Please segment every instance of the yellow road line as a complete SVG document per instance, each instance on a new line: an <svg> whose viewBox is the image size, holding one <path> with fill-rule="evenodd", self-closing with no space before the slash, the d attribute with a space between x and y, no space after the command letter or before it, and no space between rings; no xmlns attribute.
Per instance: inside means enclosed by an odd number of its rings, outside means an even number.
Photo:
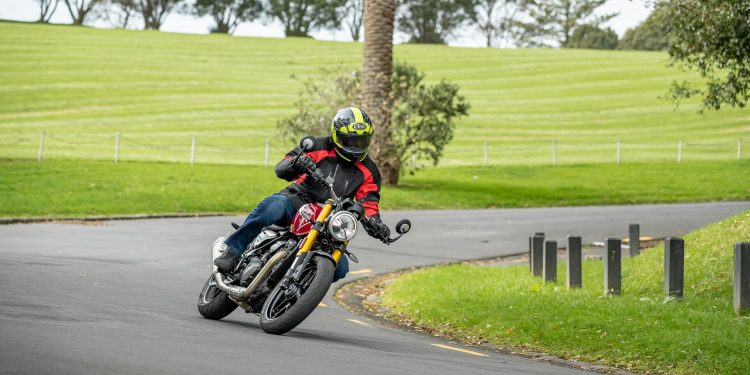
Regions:
<svg viewBox="0 0 750 375"><path fill-rule="evenodd" d="M369 273L373 271L370 269L360 269L362 270L358 270L349 272L349 274L355 275L360 274Z"/></svg>
<svg viewBox="0 0 750 375"><path fill-rule="evenodd" d="M364 322L358 320L352 319L346 319L349 321L356 324L368 327L370 327L370 325Z"/></svg>
<svg viewBox="0 0 750 375"><path fill-rule="evenodd" d="M322 302L320 302L318 306L321 307L328 307L328 305Z"/></svg>
<svg viewBox="0 0 750 375"><path fill-rule="evenodd" d="M440 344L430 344L433 346L445 349L452 350L464 353L482 357L489 357L489 355L481 353L463 349L458 348L444 345Z"/></svg>

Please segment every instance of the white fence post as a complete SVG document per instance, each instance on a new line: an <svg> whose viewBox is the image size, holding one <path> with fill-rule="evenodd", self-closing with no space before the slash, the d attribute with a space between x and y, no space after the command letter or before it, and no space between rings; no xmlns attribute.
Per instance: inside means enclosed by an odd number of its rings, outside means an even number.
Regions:
<svg viewBox="0 0 750 375"><path fill-rule="evenodd" d="M555 165L557 164L557 145L556 140L553 140L552 145L552 164Z"/></svg>
<svg viewBox="0 0 750 375"><path fill-rule="evenodd" d="M417 152L413 151L411 157L411 167L412 169L416 169L416 153Z"/></svg>
<svg viewBox="0 0 750 375"><path fill-rule="evenodd" d="M738 139L737 157L737 160L741 160L742 142L742 140L740 139Z"/></svg>
<svg viewBox="0 0 750 375"><path fill-rule="evenodd" d="M120 132L116 132L115 147L114 161L115 163L119 162L119 158L120 140Z"/></svg>
<svg viewBox="0 0 750 375"><path fill-rule="evenodd" d="M484 165L487 166L488 166L489 159L488 152L488 143L486 140L484 143Z"/></svg>
<svg viewBox="0 0 750 375"><path fill-rule="evenodd" d="M266 139L265 144L265 151L264 166L267 167L269 166L270 154L270 146L269 139Z"/></svg>
<svg viewBox="0 0 750 375"><path fill-rule="evenodd" d="M621 140L619 139L617 140L616 149L616 160L617 164L621 164Z"/></svg>
<svg viewBox="0 0 750 375"><path fill-rule="evenodd" d="M41 162L43 158L44 145L45 141L46 131L41 132L40 141L38 153L38 162Z"/></svg>
<svg viewBox="0 0 750 375"><path fill-rule="evenodd" d="M678 145L678 163L681 163L682 159L682 153L683 141L681 140L679 140Z"/></svg>
<svg viewBox="0 0 750 375"><path fill-rule="evenodd" d="M191 151L190 162L191 166L194 165L195 157L195 153L196 141L195 136L192 136Z"/></svg>

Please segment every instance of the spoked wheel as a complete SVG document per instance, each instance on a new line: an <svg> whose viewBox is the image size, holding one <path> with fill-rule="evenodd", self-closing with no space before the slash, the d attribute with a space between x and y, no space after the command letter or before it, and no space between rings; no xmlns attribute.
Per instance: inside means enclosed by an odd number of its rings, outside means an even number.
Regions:
<svg viewBox="0 0 750 375"><path fill-rule="evenodd" d="M268 333L275 334L283 334L300 324L318 305L325 295L332 282L335 266L331 260L320 256L314 256L302 272L299 283L283 286L281 282L273 289L263 305L260 323L263 330Z"/></svg>
<svg viewBox="0 0 750 375"><path fill-rule="evenodd" d="M205 284L198 298L198 309L201 315L208 319L218 320L224 318L237 308L237 304L230 299L227 293L218 288L212 275Z"/></svg>

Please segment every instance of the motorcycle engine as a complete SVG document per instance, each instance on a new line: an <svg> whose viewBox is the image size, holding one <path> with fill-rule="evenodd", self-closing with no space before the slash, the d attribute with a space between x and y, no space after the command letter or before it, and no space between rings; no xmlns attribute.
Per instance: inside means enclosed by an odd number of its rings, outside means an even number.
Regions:
<svg viewBox="0 0 750 375"><path fill-rule="evenodd" d="M245 286L248 285L254 275L258 272L262 265L261 259L256 256L252 256L249 261L247 265L243 270L240 279L241 285Z"/></svg>

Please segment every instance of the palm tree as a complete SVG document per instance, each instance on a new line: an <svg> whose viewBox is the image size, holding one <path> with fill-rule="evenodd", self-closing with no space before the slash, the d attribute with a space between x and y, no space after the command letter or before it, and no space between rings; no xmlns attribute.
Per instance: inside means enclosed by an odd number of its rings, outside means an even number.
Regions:
<svg viewBox="0 0 750 375"><path fill-rule="evenodd" d="M364 19L365 31L362 92L363 106L370 116L376 131L372 152L378 164L384 184L397 185L399 176L400 162L392 136L391 121L391 112L392 102L391 91L393 35L396 6L395 0L365 0Z"/></svg>

